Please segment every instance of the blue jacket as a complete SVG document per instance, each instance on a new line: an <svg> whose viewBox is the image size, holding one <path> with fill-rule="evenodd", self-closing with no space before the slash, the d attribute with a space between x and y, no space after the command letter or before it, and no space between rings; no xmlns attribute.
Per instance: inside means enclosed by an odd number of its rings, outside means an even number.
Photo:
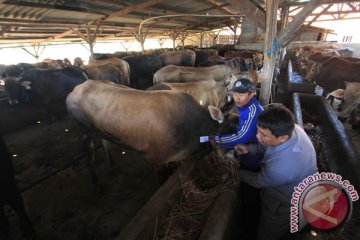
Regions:
<svg viewBox="0 0 360 240"><path fill-rule="evenodd" d="M256 123L257 116L263 111L262 107L256 98L257 97L253 97L245 106L241 107L237 107L239 115L239 119L238 126L236 133L220 135L215 136L215 140L217 144L224 148L228 149L233 147L238 144L251 143L257 143L256 134L257 130Z"/></svg>

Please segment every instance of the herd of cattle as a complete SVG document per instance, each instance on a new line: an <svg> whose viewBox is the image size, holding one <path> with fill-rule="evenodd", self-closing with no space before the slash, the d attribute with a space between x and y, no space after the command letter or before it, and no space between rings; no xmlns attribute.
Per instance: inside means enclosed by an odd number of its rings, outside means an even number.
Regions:
<svg viewBox="0 0 360 240"><path fill-rule="evenodd" d="M213 105L219 108L223 107L228 101L228 90L234 75L245 75L257 81L257 72L262 64L262 54L256 51L230 51L225 53L231 57L220 56L216 49L187 50L170 51L157 54L128 56L121 58L114 54L110 55L101 55L101 59L93 59L86 65L79 59L75 59L74 64L70 66L70 61L48 61L40 66L47 66L47 69L40 68L38 64L18 64L3 67L2 80L11 105L38 102L47 109L52 120L56 114L57 106L63 106L84 133L92 139L96 136L140 152L144 153L145 158L155 166L159 166L167 162L179 160L199 146L199 136L214 134L219 122L212 119L206 106Z"/></svg>
<svg viewBox="0 0 360 240"><path fill-rule="evenodd" d="M247 71L255 71L261 69L262 57L261 53L253 51L229 51L225 53L232 57L225 57L218 55L218 51L214 49L204 49L200 50L194 50L170 51L157 54L127 56L120 59L117 54L97 55L100 59L93 59L87 66L79 59L75 59L73 66L68 60L49 60L45 62L34 64L20 63L16 65L0 66L1 81L5 86L9 99L10 104L15 104L21 101L28 101L30 94L40 96L47 104L58 100L64 102L66 96L77 85L88 79L107 80L136 89L144 90L153 85L164 81L171 82L188 82L215 79L213 80L218 81L237 73Z"/></svg>
<svg viewBox="0 0 360 240"><path fill-rule="evenodd" d="M341 119L349 118L351 123L354 127L359 125L360 107L360 59L352 57L353 52L346 48L345 49L327 48L305 47L295 49L290 57L293 61L293 67L305 80L313 82L320 86L324 91L323 95L331 99L332 106L335 98L339 103L335 108L335 111Z"/></svg>

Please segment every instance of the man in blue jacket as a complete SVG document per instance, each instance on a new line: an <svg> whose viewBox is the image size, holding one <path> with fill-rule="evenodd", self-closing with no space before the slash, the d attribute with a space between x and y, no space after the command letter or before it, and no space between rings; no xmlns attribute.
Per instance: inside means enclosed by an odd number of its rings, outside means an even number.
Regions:
<svg viewBox="0 0 360 240"><path fill-rule="evenodd" d="M261 214L258 229L257 240L276 240L281 238L284 234L288 234L290 230L290 213L291 199L294 188L307 177L317 172L316 155L315 150L309 138L302 128L294 123L294 116L289 110L282 106L275 106L265 110L258 116L257 123L257 138L260 144L240 144L234 147L239 153L258 152L264 152L264 157L261 163L261 169L259 173L240 169L240 177L242 181L254 187L261 189Z"/></svg>
<svg viewBox="0 0 360 240"><path fill-rule="evenodd" d="M215 136L215 142L223 148L228 149L234 149L234 146L238 144L251 143L257 143L256 134L256 120L258 115L264 110L256 98L256 89L250 79L242 78L235 81L231 89L233 98L239 115L238 126L236 132L228 134L220 135ZM242 162L242 166L243 168L255 171L259 170L259 160L262 158L248 154L244 154L241 156Z"/></svg>

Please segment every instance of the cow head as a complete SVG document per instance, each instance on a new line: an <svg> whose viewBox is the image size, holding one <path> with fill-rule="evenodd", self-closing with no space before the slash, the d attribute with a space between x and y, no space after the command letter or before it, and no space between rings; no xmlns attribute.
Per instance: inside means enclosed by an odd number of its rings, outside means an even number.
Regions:
<svg viewBox="0 0 360 240"><path fill-rule="evenodd" d="M9 99L9 103L10 105L14 105L18 103L19 96L21 95L21 85L20 87L18 78L14 77L7 77L3 80L4 82L4 87Z"/></svg>
<svg viewBox="0 0 360 240"><path fill-rule="evenodd" d="M234 107L230 110L224 113L219 109L215 107L211 106L208 107L211 116L212 118L220 123L217 130L217 133L224 134L235 133L238 127L238 120L239 116L237 112ZM219 147L214 143L216 142L211 141L213 149L215 149L219 159L225 159L229 160L238 167L238 160L233 156L234 151L223 149Z"/></svg>
<svg viewBox="0 0 360 240"><path fill-rule="evenodd" d="M339 111L341 106L343 102L344 96L344 89L337 89L330 93L326 96L326 101L327 99L331 107L337 111Z"/></svg>
<svg viewBox="0 0 360 240"><path fill-rule="evenodd" d="M308 61L307 64L306 69L306 73L304 79L310 81L315 81L316 77L317 78L320 71L320 64L316 62L312 61Z"/></svg>
<svg viewBox="0 0 360 240"><path fill-rule="evenodd" d="M26 90L30 90L30 82L28 81L23 81L21 82L19 78L13 77L8 77L3 80L4 82L4 88L8 95L10 105L15 105L19 103L19 101L24 99L25 97L25 101L27 101L27 97Z"/></svg>
<svg viewBox="0 0 360 240"><path fill-rule="evenodd" d="M217 121L219 122L219 127L217 131L217 132L221 134L225 134L235 132L238 126L238 120L239 116L235 109L235 107L232 108L228 111L224 113L219 109L216 107L210 105L209 107L208 105L208 109L212 118Z"/></svg>
<svg viewBox="0 0 360 240"><path fill-rule="evenodd" d="M356 115L359 115L360 111L360 83L351 83L345 82L346 87L343 93L343 101L339 108L338 116L341 118L350 118L348 117L355 118L352 116Z"/></svg>

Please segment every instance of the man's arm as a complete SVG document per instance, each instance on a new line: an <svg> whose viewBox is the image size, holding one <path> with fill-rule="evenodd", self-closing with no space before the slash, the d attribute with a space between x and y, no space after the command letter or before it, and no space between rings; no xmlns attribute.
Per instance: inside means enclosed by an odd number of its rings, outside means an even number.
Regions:
<svg viewBox="0 0 360 240"><path fill-rule="evenodd" d="M234 146L234 148L238 154L242 154L253 153L251 154L260 153L264 153L266 148L266 147L258 143L253 143L251 144L238 144Z"/></svg>
<svg viewBox="0 0 360 240"><path fill-rule="evenodd" d="M262 166L262 167L260 172L254 172L246 170L240 169L240 179L245 182L254 187L259 188L274 187L282 185L286 183L287 183L287 178L282 175L286 173L284 173L279 169L275 166L269 165Z"/></svg>
<svg viewBox="0 0 360 240"><path fill-rule="evenodd" d="M237 132L236 133L220 135L216 136L215 140L217 144L218 144L223 148L231 148L238 144L246 143L250 141L252 137L256 134L256 110L257 112L256 106L253 104L249 106L249 110L246 115L247 116L239 116L244 120L244 124L238 126Z"/></svg>

